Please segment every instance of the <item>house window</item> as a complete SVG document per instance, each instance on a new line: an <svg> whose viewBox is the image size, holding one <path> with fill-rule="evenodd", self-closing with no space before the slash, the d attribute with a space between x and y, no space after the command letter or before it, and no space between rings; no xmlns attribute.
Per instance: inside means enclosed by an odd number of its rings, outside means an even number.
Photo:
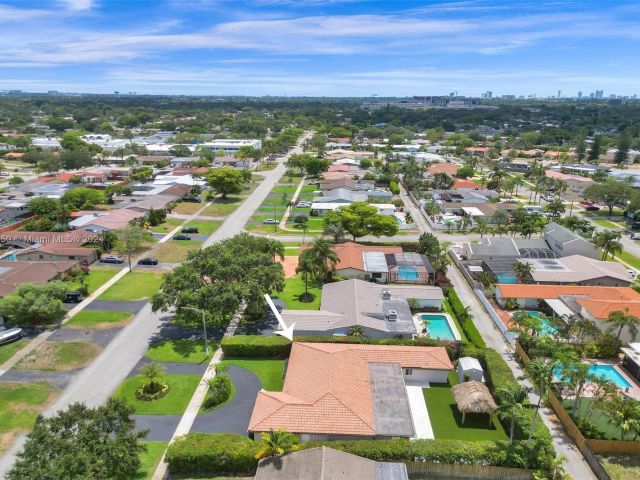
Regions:
<svg viewBox="0 0 640 480"><path fill-rule="evenodd" d="M39 255L39 259L43 259L45 257L43 255Z"/></svg>
<svg viewBox="0 0 640 480"><path fill-rule="evenodd" d="M374 272L376 273L372 273L372 278L374 278L378 279L382 278L382 273L378 272Z"/></svg>
<svg viewBox="0 0 640 480"><path fill-rule="evenodd" d="M69 256L70 261L71 260L73 260L77 257L73 256Z"/></svg>
<svg viewBox="0 0 640 480"><path fill-rule="evenodd" d="M410 368L406 368L405 371L405 376L409 376L412 375L413 371L414 370Z"/></svg>

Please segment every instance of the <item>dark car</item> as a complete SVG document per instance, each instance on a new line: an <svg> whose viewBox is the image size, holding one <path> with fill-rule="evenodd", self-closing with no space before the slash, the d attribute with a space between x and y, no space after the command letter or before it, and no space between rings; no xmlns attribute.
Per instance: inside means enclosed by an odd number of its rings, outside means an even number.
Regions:
<svg viewBox="0 0 640 480"><path fill-rule="evenodd" d="M174 240L191 240L191 236L183 234L178 234L173 237Z"/></svg>
<svg viewBox="0 0 640 480"><path fill-rule="evenodd" d="M120 264L124 263L124 258L120 256L117 256L113 255L111 256L104 256L100 259L100 263Z"/></svg>
<svg viewBox="0 0 640 480"><path fill-rule="evenodd" d="M152 257L148 257L141 259L137 262L139 266L140 265L158 265L158 263L159 263L157 259Z"/></svg>
<svg viewBox="0 0 640 480"><path fill-rule="evenodd" d="M27 197L31 197L35 195L33 192L27 192L23 194L25 195L23 196Z"/></svg>
<svg viewBox="0 0 640 480"><path fill-rule="evenodd" d="M595 205L588 205L590 206L586 206L584 210L587 211L599 211L600 209L601 208Z"/></svg>
<svg viewBox="0 0 640 480"><path fill-rule="evenodd" d="M83 300L84 296L81 291L70 291L72 292L68 292L64 300L64 303L79 303Z"/></svg>
<svg viewBox="0 0 640 480"><path fill-rule="evenodd" d="M196 227L186 227L181 230L181 233L191 233L191 234L195 233L195 234L199 233L199 229Z"/></svg>
<svg viewBox="0 0 640 480"><path fill-rule="evenodd" d="M201 203L201 198L199 197L183 197L182 200L183 202L196 203Z"/></svg>

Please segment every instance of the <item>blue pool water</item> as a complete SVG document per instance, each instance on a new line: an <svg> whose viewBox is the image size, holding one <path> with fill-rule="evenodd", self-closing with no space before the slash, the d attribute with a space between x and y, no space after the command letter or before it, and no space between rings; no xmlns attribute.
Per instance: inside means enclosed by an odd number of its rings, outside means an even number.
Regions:
<svg viewBox="0 0 640 480"><path fill-rule="evenodd" d="M420 318L428 329L429 337L445 340L457 340L447 318L443 315L439 314L422 314Z"/></svg>
<svg viewBox="0 0 640 480"><path fill-rule="evenodd" d="M420 278L416 267L408 266L398 266L398 278L404 280L417 280Z"/></svg>
<svg viewBox="0 0 640 480"><path fill-rule="evenodd" d="M496 275L497 283L508 284L515 284L517 283L517 279L515 275L510 273L499 273L497 274Z"/></svg>
<svg viewBox="0 0 640 480"><path fill-rule="evenodd" d="M542 318L541 322L542 328L540 333L543 335L551 335L549 336L555 335L558 331L556 327L551 324L548 318ZM542 313L535 311L525 311L528 315L538 318L542 317Z"/></svg>
<svg viewBox="0 0 640 480"><path fill-rule="evenodd" d="M598 377L612 382L620 388L628 388L632 386L618 371L613 365L593 365L589 367L589 373L590 373ZM559 381L563 381L561 374L561 366L559 366L554 369L554 375Z"/></svg>

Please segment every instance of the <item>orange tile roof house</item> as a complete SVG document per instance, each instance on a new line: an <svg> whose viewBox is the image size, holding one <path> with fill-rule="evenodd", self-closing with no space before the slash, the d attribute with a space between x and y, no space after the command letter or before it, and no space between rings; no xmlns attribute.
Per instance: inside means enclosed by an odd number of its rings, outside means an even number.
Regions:
<svg viewBox="0 0 640 480"><path fill-rule="evenodd" d="M480 189L484 188L483 186L471 180L465 179L454 179L454 182L451 188L454 189Z"/></svg>
<svg viewBox="0 0 640 480"><path fill-rule="evenodd" d="M299 436L302 441L347 438L410 438L416 435L404 381L418 379L423 382L446 383L448 372L454 369L444 347L424 347L306 343L295 342L292 347L282 393L262 390L258 393L248 428L251 437L256 433L282 428Z"/></svg>
<svg viewBox="0 0 640 480"><path fill-rule="evenodd" d="M36 262L22 261L0 261L0 296L3 297L12 293L19 285L27 283L38 284L44 284L51 280L61 279L65 277L67 273L79 263L76 261L66 261L54 262L40 261Z"/></svg>
<svg viewBox="0 0 640 480"><path fill-rule="evenodd" d="M427 171L429 175L433 175L436 173L445 173L451 176L455 175L455 174L459 168L459 166L455 164L447 163L435 163L429 167Z"/></svg>

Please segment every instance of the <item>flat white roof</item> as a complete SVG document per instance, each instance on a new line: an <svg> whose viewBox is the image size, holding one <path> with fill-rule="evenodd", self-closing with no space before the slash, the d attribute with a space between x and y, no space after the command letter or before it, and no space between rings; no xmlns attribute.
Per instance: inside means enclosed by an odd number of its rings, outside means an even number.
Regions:
<svg viewBox="0 0 640 480"><path fill-rule="evenodd" d="M556 314L556 315L561 316L566 315L571 316L575 313L570 309L559 299L545 299L544 301L549 305Z"/></svg>
<svg viewBox="0 0 640 480"><path fill-rule="evenodd" d="M382 252L363 252L363 256L365 271L369 272L384 273L388 272L387 264L385 254Z"/></svg>
<svg viewBox="0 0 640 480"><path fill-rule="evenodd" d="M483 216L485 215L481 210L476 207L463 207L462 209L467 215L474 216Z"/></svg>
<svg viewBox="0 0 640 480"><path fill-rule="evenodd" d="M340 207L350 205L350 202L340 203L318 202L313 202L311 206L311 209L324 210L334 210Z"/></svg>

